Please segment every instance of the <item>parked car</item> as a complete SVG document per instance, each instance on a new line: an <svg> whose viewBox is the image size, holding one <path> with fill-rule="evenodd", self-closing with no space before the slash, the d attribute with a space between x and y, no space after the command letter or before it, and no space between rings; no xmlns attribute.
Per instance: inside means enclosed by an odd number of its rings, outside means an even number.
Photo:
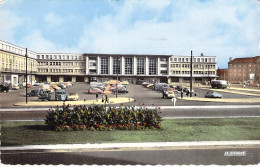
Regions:
<svg viewBox="0 0 260 167"><path fill-rule="evenodd" d="M121 84L124 85L129 85L129 82L127 81L122 81Z"/></svg>
<svg viewBox="0 0 260 167"><path fill-rule="evenodd" d="M163 91L163 98L174 98L175 96L175 95L174 91Z"/></svg>
<svg viewBox="0 0 260 167"><path fill-rule="evenodd" d="M17 84L16 86L12 86L12 90L18 90L19 88L19 86Z"/></svg>
<svg viewBox="0 0 260 167"><path fill-rule="evenodd" d="M205 95L205 98L222 98L222 95L217 93L217 92L212 91L208 91Z"/></svg>
<svg viewBox="0 0 260 167"><path fill-rule="evenodd" d="M41 94L38 98L38 101L50 101L51 99L51 94L49 93L45 93Z"/></svg>
<svg viewBox="0 0 260 167"><path fill-rule="evenodd" d="M55 100L63 101L67 100L67 93L65 89L59 89L61 90L56 90L55 93Z"/></svg>
<svg viewBox="0 0 260 167"><path fill-rule="evenodd" d="M0 92L9 92L10 87L2 85L0 85Z"/></svg>
<svg viewBox="0 0 260 167"><path fill-rule="evenodd" d="M52 88L56 90L60 89L62 88L56 85L52 85Z"/></svg>
<svg viewBox="0 0 260 167"><path fill-rule="evenodd" d="M17 85L19 86L19 89L24 89L25 87L21 84Z"/></svg>
<svg viewBox="0 0 260 167"><path fill-rule="evenodd" d="M50 90L46 89L34 89L36 90L31 90L31 92L27 93L27 96L38 96L38 97L42 95L43 94L48 93L49 94L52 92Z"/></svg>
<svg viewBox="0 0 260 167"><path fill-rule="evenodd" d="M89 88L91 89L87 90L87 93L92 94L100 94L104 92L100 89L98 88Z"/></svg>
<svg viewBox="0 0 260 167"><path fill-rule="evenodd" d="M127 91L126 87L118 87L118 89L112 89L111 91L114 93L116 93L116 91L119 93L126 93L124 94L128 93L128 89Z"/></svg>
<svg viewBox="0 0 260 167"><path fill-rule="evenodd" d="M28 83L26 85L27 89L28 88L32 87L32 85Z"/></svg>
<svg viewBox="0 0 260 167"><path fill-rule="evenodd" d="M40 86L42 84L40 82L36 82L32 85L35 86Z"/></svg>
<svg viewBox="0 0 260 167"><path fill-rule="evenodd" d="M59 83L61 84L56 85L62 89L65 89L66 87L66 85Z"/></svg>
<svg viewBox="0 0 260 167"><path fill-rule="evenodd" d="M70 93L67 99L67 100L72 101L77 101L79 99L79 95L76 93Z"/></svg>

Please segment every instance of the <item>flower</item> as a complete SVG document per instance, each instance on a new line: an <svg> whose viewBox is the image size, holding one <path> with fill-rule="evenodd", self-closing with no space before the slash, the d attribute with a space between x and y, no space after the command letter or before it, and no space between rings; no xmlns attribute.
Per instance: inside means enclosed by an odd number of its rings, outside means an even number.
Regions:
<svg viewBox="0 0 260 167"><path fill-rule="evenodd" d="M86 102L86 99L84 99L84 102Z"/></svg>
<svg viewBox="0 0 260 167"><path fill-rule="evenodd" d="M159 109L160 111L160 106Z"/></svg>
<svg viewBox="0 0 260 167"><path fill-rule="evenodd" d="M151 105L154 106L154 104Z"/></svg>

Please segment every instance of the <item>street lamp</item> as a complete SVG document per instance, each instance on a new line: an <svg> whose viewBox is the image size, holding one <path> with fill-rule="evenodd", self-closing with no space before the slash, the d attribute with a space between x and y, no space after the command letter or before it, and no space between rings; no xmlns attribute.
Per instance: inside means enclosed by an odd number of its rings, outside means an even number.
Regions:
<svg viewBox="0 0 260 167"><path fill-rule="evenodd" d="M117 56L117 61L116 68L117 74L116 87L116 99L118 95L118 54Z"/></svg>
<svg viewBox="0 0 260 167"><path fill-rule="evenodd" d="M192 49L191 51L191 59L190 63L191 61L190 68L190 97L192 97Z"/></svg>
<svg viewBox="0 0 260 167"><path fill-rule="evenodd" d="M27 47L26 50L26 85L25 83L26 89L26 105L28 103L27 90L27 61L28 57L27 52Z"/></svg>

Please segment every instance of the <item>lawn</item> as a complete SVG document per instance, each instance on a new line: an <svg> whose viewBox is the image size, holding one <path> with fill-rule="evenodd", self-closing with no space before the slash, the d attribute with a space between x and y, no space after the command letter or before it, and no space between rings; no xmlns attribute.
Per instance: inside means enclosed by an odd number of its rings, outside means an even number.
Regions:
<svg viewBox="0 0 260 167"><path fill-rule="evenodd" d="M163 142L186 141L213 141L236 140L260 140L260 118L248 118L226 119L221 118L213 119L180 119L164 120L162 123L162 129L152 130L144 130L124 131L120 130L104 131L92 131L88 130L84 131L70 131L62 132L48 131L44 122L21 122L23 121L15 122L1 122L1 146L33 145L40 144L66 144L99 143L113 143L144 142Z"/></svg>

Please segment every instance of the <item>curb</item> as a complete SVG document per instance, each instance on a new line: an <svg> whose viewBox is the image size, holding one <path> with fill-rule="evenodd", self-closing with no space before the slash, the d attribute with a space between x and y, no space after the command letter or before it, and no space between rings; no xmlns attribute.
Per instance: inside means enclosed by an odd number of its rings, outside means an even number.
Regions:
<svg viewBox="0 0 260 167"><path fill-rule="evenodd" d="M258 141L254 140L252 141L202 141L180 142L159 142L137 143L115 143L93 144L68 144L46 145L28 145L17 147L2 147L1 146L0 151L14 151L39 150L43 150L48 151L52 150L67 151L78 149L88 151L94 151L119 150L117 151L124 150L151 150L174 149L190 149L195 148L193 149L204 148L208 149L223 148L260 148L260 140Z"/></svg>

